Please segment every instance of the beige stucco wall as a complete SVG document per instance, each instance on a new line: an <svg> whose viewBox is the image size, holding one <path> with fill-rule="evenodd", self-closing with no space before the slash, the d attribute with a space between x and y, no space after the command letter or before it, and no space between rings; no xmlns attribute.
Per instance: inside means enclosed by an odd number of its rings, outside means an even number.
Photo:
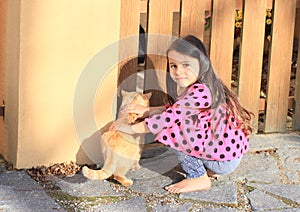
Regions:
<svg viewBox="0 0 300 212"><path fill-rule="evenodd" d="M1 23L0 38L0 65L1 75L0 87L1 91L0 96L1 105L4 99L6 107L5 110L5 120L3 120L1 116L0 125L0 153L8 160L14 164L16 164L17 159L18 139L18 124L19 88L19 54L20 32L19 28L20 24L20 1L16 0L9 1L1 1L0 6L0 19Z"/></svg>
<svg viewBox="0 0 300 212"><path fill-rule="evenodd" d="M6 0L7 6L16 3L13 9L16 13L7 14L7 20L19 19L12 24L20 31L13 36L16 41L14 50L7 52L7 57L12 57L13 67L5 67L5 81L9 83L6 90L5 100L7 105L7 119L4 124L9 135L14 135L6 141L15 145L8 148L16 151L13 160L9 159L16 168L24 168L41 165L49 165L53 163L78 160L84 162L79 153L83 137L89 138L95 131L93 127L85 129L85 134L78 138L73 119L73 100L79 78L89 62L95 55L109 44L118 40L119 34L120 12L120 0L105 1L93 0L85 1L75 0ZM117 84L117 69L112 69L104 80L105 87L98 90L98 95L93 97L96 103L93 107L98 108L96 120L100 127L112 119L114 111L115 91ZM5 46L13 45L10 40ZM99 68L99 72L108 72ZM86 113L83 107L81 112ZM9 123L12 118L15 122ZM102 99L103 103L96 99ZM10 108L13 112L9 113Z"/></svg>

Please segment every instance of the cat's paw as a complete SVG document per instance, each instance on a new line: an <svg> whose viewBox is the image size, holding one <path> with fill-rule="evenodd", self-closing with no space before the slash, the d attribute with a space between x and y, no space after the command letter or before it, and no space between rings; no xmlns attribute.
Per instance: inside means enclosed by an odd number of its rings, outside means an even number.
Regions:
<svg viewBox="0 0 300 212"><path fill-rule="evenodd" d="M136 171L140 169L140 167L141 167L139 163L135 163L131 168L132 171Z"/></svg>
<svg viewBox="0 0 300 212"><path fill-rule="evenodd" d="M121 183L121 185L126 186L127 187L132 185L133 184L133 180L127 178L123 176L114 176L114 179Z"/></svg>
<svg viewBox="0 0 300 212"><path fill-rule="evenodd" d="M86 166L85 165L82 169L82 173L86 178L90 179L90 169Z"/></svg>

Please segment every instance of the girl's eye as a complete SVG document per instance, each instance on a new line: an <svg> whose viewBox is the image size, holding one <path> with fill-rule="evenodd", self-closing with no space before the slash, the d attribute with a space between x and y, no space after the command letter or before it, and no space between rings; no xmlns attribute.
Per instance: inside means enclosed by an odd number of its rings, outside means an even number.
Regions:
<svg viewBox="0 0 300 212"><path fill-rule="evenodd" d="M187 64L183 64L183 67L187 68L188 67L191 65Z"/></svg>
<svg viewBox="0 0 300 212"><path fill-rule="evenodd" d="M176 65L172 64L170 66L171 69L176 69L178 67Z"/></svg>

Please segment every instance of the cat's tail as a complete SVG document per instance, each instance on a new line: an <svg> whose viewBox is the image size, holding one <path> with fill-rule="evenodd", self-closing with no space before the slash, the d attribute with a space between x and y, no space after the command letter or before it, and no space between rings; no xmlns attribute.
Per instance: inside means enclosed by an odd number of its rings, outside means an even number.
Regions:
<svg viewBox="0 0 300 212"><path fill-rule="evenodd" d="M90 169L86 166L85 165L82 169L82 174L87 178L93 180L104 180L108 178L112 175L112 173L108 173L108 172L102 169L100 170L94 170Z"/></svg>

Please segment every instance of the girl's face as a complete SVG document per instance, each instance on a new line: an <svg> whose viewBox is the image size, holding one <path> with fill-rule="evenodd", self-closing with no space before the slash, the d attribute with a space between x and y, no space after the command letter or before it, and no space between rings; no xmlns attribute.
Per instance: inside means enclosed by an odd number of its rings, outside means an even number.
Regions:
<svg viewBox="0 0 300 212"><path fill-rule="evenodd" d="M197 59L184 54L182 54L174 50L170 50L167 56L168 56L170 75L172 79L176 82L178 86L183 87L187 87L196 81L198 78L200 70L200 65L198 60Z"/></svg>

